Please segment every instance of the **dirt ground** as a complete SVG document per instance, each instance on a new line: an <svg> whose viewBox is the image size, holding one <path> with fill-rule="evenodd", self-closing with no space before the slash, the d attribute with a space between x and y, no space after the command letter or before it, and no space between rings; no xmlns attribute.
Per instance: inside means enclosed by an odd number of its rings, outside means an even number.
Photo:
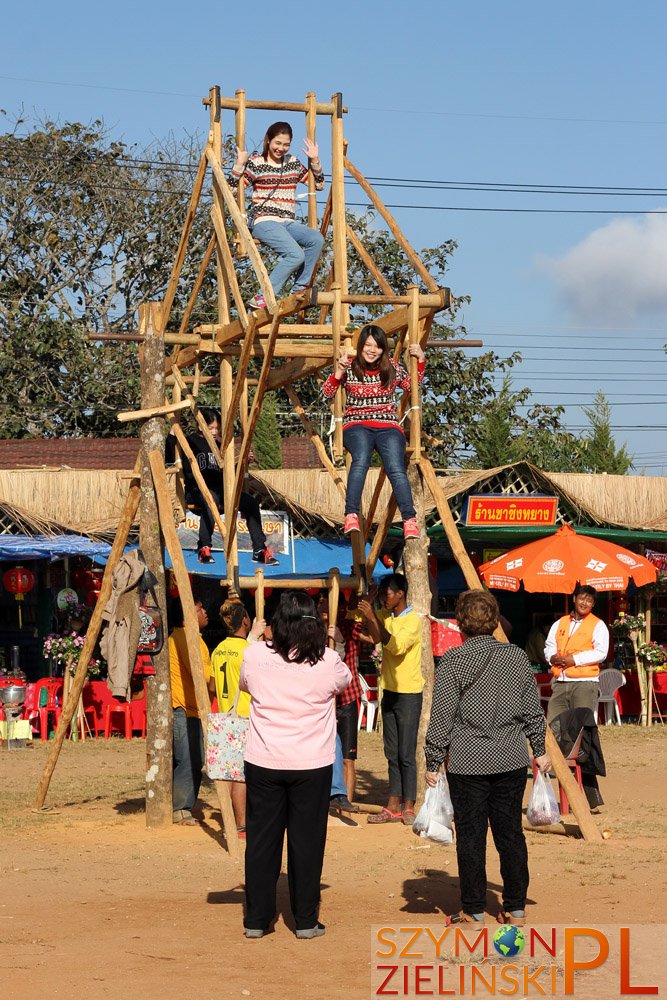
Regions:
<svg viewBox="0 0 667 1000"><path fill-rule="evenodd" d="M46 757L47 744L0 755L0 984L0 993L10 1000L37 1000L48 996L156 1000L187 997L320 998L354 998L371 996L371 925L440 924L443 914L458 908L455 848L430 845L399 824L382 827L330 825L323 877L321 918L328 930L321 940L295 941L284 873L279 881L279 917L274 933L257 942L242 937L243 864L232 863L225 850L212 787L203 785L203 824L154 832L146 830L143 808L144 742L116 740L64 745L47 801L52 811L37 815L30 809ZM607 805L596 821L613 834L602 846L590 846L573 837L528 832L531 876L529 916L534 923L667 924L665 848L667 844L666 734L662 725L648 731L625 725L601 730L609 777L600 783ZM378 735L361 733L358 801L380 804L385 793L385 764ZM496 853L489 848L489 914L497 913L499 877Z"/></svg>

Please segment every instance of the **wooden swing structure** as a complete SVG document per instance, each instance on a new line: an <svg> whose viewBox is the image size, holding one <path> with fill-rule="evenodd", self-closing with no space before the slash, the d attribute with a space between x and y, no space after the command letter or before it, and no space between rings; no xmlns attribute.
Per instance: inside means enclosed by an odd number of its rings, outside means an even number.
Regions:
<svg viewBox="0 0 667 1000"><path fill-rule="evenodd" d="M202 102L209 108L210 131L198 168L164 300L139 307L139 332L131 337L141 342L142 409L119 414L119 421L142 420L142 446L73 683L39 787L35 807L42 808L61 746L85 680L86 668L101 629L103 609L111 591L111 575L121 555L141 500L141 546L147 566L163 580L162 539L167 546L184 611L186 636L200 719L205 731L210 705L202 665L191 584L175 528L164 458L164 423L165 419L223 538L230 594L254 588L257 617L264 615L264 571L260 568L251 576L239 575L236 516L254 434L266 392L283 388L328 473L344 500L342 415L344 404L339 391L333 401L333 459L309 420L297 392L298 381L331 366L344 348L355 350L358 331L350 324L350 305L384 307L383 315L372 320L393 340L396 360L414 343L426 348L435 315L451 306L451 290L438 286L369 182L348 158L343 131L344 106L341 93L322 103L310 92L302 103L250 101L242 89L225 98L216 85ZM331 183L319 228L322 235L332 234L332 265L320 289L276 299L264 263L246 223L244 184L233 192L223 170L222 111L233 111L236 143L243 150L246 143L246 112L253 110L304 113L306 136L315 142L318 119L331 121ZM421 412L416 357L409 357L411 389L401 404L409 422L408 447L410 481L421 490L422 503L415 497L422 538L406 542L405 561L413 603L418 611L428 612L427 540L424 523L423 488L431 494L454 555L471 589L482 586L463 544L435 472L422 447ZM365 592L398 507L393 496L380 516L372 540L371 533L386 476L382 469L369 507L360 518L361 531L351 533L353 566L344 576L336 566L320 577L271 579L272 588L326 587L329 597L329 621L336 621L341 588ZM346 220L345 175L354 178L382 218L415 272L415 283L398 295ZM188 248L197 209L208 173L212 183L211 233L177 331L168 330L170 315ZM206 485L177 417L189 409L223 472L224 522ZM199 362L204 356L219 356L221 444L215 442L196 403L200 387L218 378L200 375ZM190 327L192 312L215 253L218 322ZM601 839L585 801L564 761L556 768L586 839ZM233 262L248 256L267 308L247 312ZM221 809L226 842L232 859L240 856L229 792L223 782L215 782ZM348 245L352 247L377 290L370 294L348 293ZM308 226L318 228L314 178L309 173ZM479 346L479 342L447 340L437 347ZM248 377L252 359L261 362L257 378ZM551 758L562 757L549 730ZM235 426L241 426L241 447L235 448ZM430 654L430 631L424 626L426 655ZM147 782L147 817L151 793Z"/></svg>

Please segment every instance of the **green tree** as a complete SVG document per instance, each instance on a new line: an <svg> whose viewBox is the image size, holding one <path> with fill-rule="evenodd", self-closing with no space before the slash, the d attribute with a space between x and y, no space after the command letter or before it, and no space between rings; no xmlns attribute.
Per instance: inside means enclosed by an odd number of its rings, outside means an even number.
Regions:
<svg viewBox="0 0 667 1000"><path fill-rule="evenodd" d="M253 441L253 449L256 462L260 469L277 469L282 467L281 438L276 413L276 402L275 393L270 392L265 394L259 416L257 420Z"/></svg>
<svg viewBox="0 0 667 1000"><path fill-rule="evenodd" d="M117 424L115 411L137 405L139 392L135 345L88 340L89 332L136 330L137 305L164 294L189 197L192 172L174 164L177 160L193 162L194 152L187 143L141 151L110 139L101 121L90 124L20 123L0 137L0 374L3 380L3 399L0 408L0 437L136 433L136 426ZM201 257L210 226L204 202L195 222L195 230L173 315L177 321ZM204 289L203 302L211 301L212 281Z"/></svg>
<svg viewBox="0 0 667 1000"><path fill-rule="evenodd" d="M582 446L586 470L593 472L605 472L609 474L624 475L633 467L633 459L624 445L618 448L611 433L611 407L603 392L597 391L592 407L582 407L591 427L584 435Z"/></svg>

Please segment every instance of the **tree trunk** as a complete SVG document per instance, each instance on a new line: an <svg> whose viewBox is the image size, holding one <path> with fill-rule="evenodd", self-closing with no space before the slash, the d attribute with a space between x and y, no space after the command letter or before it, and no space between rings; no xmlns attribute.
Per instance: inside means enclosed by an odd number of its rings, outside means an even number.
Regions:
<svg viewBox="0 0 667 1000"><path fill-rule="evenodd" d="M416 465L412 464L408 468L408 478L410 482L420 533L420 539L406 542L403 560L408 586L408 602L422 618L422 673L425 679L422 708L417 745L418 800L423 797L425 772L423 752L426 732L430 716L434 679L434 663L432 651L430 622L428 617L431 607L431 596L428 574L428 554L429 542L426 532L423 482Z"/></svg>
<svg viewBox="0 0 667 1000"><path fill-rule="evenodd" d="M173 723L168 646L166 638L162 650L153 656L155 676L146 678L147 721L145 794L146 798L146 825L150 828L167 826L172 824L172 741ZM142 451L140 518L140 545L145 563L157 580L155 592L166 632L166 587L162 537L151 471L147 456L152 449L164 454L164 418L157 417L144 421L141 429ZM165 363L161 308L159 303L151 303L139 307L139 327L145 338L141 351L141 408L151 408L163 405L165 401L164 367Z"/></svg>

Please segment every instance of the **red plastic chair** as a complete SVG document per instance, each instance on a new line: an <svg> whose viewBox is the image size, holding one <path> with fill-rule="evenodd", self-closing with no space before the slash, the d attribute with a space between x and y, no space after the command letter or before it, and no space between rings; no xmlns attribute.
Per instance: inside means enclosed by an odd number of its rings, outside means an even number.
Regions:
<svg viewBox="0 0 667 1000"><path fill-rule="evenodd" d="M111 729L114 724L113 717L121 713L124 717L124 734L126 739L131 739L132 735L131 702L119 702L114 699L106 704L104 711L104 738L109 740L111 733Z"/></svg>
<svg viewBox="0 0 667 1000"><path fill-rule="evenodd" d="M63 680L56 678L42 678L35 683L34 690L34 708L31 713L31 717L36 715L38 719L38 729L41 740L47 740L49 731L49 716L53 716L54 722L54 729L58 724L62 711L62 706L61 702L63 689ZM41 690L47 690L46 705L41 705Z"/></svg>

